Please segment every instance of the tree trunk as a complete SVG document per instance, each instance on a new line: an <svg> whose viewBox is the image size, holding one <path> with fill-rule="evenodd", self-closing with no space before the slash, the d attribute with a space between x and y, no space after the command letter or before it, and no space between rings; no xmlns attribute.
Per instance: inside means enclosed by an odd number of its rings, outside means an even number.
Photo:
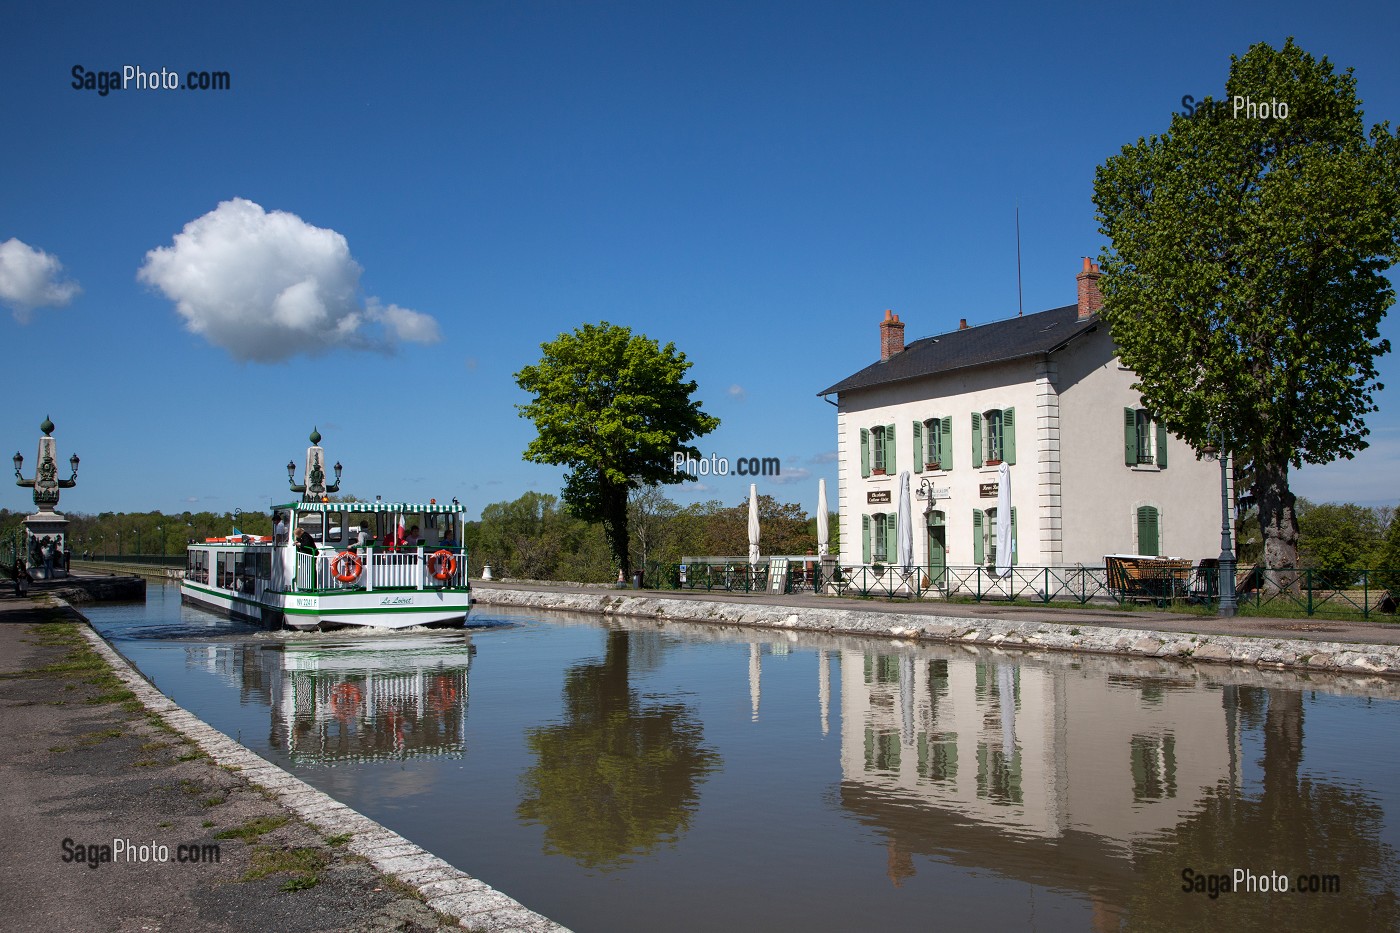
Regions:
<svg viewBox="0 0 1400 933"><path fill-rule="evenodd" d="M602 518L605 536L608 542L614 562L621 568L624 581L629 580L631 574L627 507L628 491L626 487L608 484L603 487L603 501Z"/></svg>
<svg viewBox="0 0 1400 933"><path fill-rule="evenodd" d="M1297 545L1299 536L1294 494L1288 488L1288 463L1286 459L1272 460L1260 457L1255 460L1255 475L1254 492L1263 538L1263 562L1269 572L1266 585L1270 591L1276 592L1285 585L1291 588L1297 585L1296 575L1290 573L1289 580L1283 580L1276 571L1298 567Z"/></svg>

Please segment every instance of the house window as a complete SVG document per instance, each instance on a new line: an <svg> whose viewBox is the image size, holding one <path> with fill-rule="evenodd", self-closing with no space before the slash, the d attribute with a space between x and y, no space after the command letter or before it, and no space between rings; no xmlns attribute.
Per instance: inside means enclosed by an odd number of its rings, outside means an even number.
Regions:
<svg viewBox="0 0 1400 933"><path fill-rule="evenodd" d="M861 461L862 477L892 474L895 470L896 461L895 446L895 426L892 424L860 429Z"/></svg>
<svg viewBox="0 0 1400 933"><path fill-rule="evenodd" d="M930 470L950 470L952 463L951 434L953 420L949 417L913 422L914 442L914 472L922 472L926 468Z"/></svg>
<svg viewBox="0 0 1400 933"><path fill-rule="evenodd" d="M1167 433L1164 425L1152 418L1150 412L1141 408L1124 408L1124 451L1125 463L1130 466L1151 465L1164 469L1167 465Z"/></svg>
<svg viewBox="0 0 1400 933"><path fill-rule="evenodd" d="M998 530L998 509L993 508L985 510L973 510L973 549L974 563L979 564L985 563L991 566L996 566ZM1017 510L1013 506L1010 511L1011 565L1018 565L1018 547Z"/></svg>
<svg viewBox="0 0 1400 933"><path fill-rule="evenodd" d="M886 563L897 558L897 513L862 515L862 550L863 564Z"/></svg>
<svg viewBox="0 0 1400 933"><path fill-rule="evenodd" d="M1015 435L1015 415L1013 407L971 413L972 447L975 466L994 465L1004 462L1014 465L1016 456Z"/></svg>
<svg viewBox="0 0 1400 933"><path fill-rule="evenodd" d="M1136 511L1137 554L1148 556L1160 556L1160 514L1158 509L1152 506L1141 506Z"/></svg>

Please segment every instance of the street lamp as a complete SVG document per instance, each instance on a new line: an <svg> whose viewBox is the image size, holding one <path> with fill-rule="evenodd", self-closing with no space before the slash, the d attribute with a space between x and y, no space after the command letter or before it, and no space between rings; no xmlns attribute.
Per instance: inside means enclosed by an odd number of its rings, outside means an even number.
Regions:
<svg viewBox="0 0 1400 933"><path fill-rule="evenodd" d="M163 558L165 550L165 545L162 526L157 525L156 530L160 545L160 553Z"/></svg>
<svg viewBox="0 0 1400 933"><path fill-rule="evenodd" d="M136 549L135 554L139 556L142 550L141 543L141 535L140 528L136 526L133 530L136 537Z"/></svg>
<svg viewBox="0 0 1400 933"><path fill-rule="evenodd" d="M1218 614L1222 617L1234 617L1237 613L1234 546L1232 540L1230 515L1229 470L1230 458L1223 427L1220 432L1220 446L1216 447L1213 438L1201 450L1207 459L1218 459L1221 471L1221 553L1218 560L1219 590Z"/></svg>

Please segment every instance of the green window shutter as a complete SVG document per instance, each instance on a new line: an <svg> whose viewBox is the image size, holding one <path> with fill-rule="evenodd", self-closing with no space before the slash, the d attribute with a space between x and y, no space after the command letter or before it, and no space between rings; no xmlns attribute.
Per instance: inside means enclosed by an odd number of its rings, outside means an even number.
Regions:
<svg viewBox="0 0 1400 933"><path fill-rule="evenodd" d="M1156 425L1156 460L1159 468L1166 468L1168 464L1167 453L1167 432L1164 425L1159 421Z"/></svg>
<svg viewBox="0 0 1400 933"><path fill-rule="evenodd" d="M971 426L973 461L974 468L983 466L982 447L982 417L980 413L974 412L971 416Z"/></svg>
<svg viewBox="0 0 1400 933"><path fill-rule="evenodd" d="M980 565L984 560L983 520L984 516L981 510L973 509L973 550L974 564Z"/></svg>
<svg viewBox="0 0 1400 933"><path fill-rule="evenodd" d="M1011 509L1011 540L1012 544L1011 565L1014 566L1018 564L1019 560L1018 535L1017 518L1017 509L1013 506Z"/></svg>
<svg viewBox="0 0 1400 933"><path fill-rule="evenodd" d="M885 460L884 467L887 473L892 475L896 473L897 469L896 448L896 433L894 424L890 424L885 427Z"/></svg>
<svg viewBox="0 0 1400 933"><path fill-rule="evenodd" d="M1014 408L1006 408L1003 412L1003 434L1002 445L1004 461L1008 464L1015 464L1016 460Z"/></svg>
<svg viewBox="0 0 1400 933"><path fill-rule="evenodd" d="M897 513L889 513L886 517L885 529L886 533L886 557L888 562L893 563L898 559L898 518Z"/></svg>
<svg viewBox="0 0 1400 933"><path fill-rule="evenodd" d="M925 456L924 450L923 424L918 421L913 421L913 467L915 473L923 473Z"/></svg>
<svg viewBox="0 0 1400 933"><path fill-rule="evenodd" d="M950 416L942 419L940 427L941 431L940 463L942 470L950 470L952 466L952 420Z"/></svg>
<svg viewBox="0 0 1400 933"><path fill-rule="evenodd" d="M871 517L868 515L862 515L862 563L867 564L871 563Z"/></svg>
<svg viewBox="0 0 1400 933"><path fill-rule="evenodd" d="M1124 407L1124 449L1125 465L1134 466L1138 464L1137 453L1138 448L1137 429L1137 417L1135 409Z"/></svg>
<svg viewBox="0 0 1400 933"><path fill-rule="evenodd" d="M868 477L871 475L870 452L870 433L868 429L862 428L860 432L861 477Z"/></svg>
<svg viewBox="0 0 1400 933"><path fill-rule="evenodd" d="M1137 510L1138 530L1138 549L1140 554L1148 556L1159 556L1159 517L1157 508L1149 506L1142 506Z"/></svg>

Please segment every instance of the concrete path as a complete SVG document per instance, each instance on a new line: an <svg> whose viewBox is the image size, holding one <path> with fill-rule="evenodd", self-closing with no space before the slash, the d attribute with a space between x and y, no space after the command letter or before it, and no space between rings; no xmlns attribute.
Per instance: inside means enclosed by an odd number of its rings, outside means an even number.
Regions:
<svg viewBox="0 0 1400 933"><path fill-rule="evenodd" d="M494 589L552 592L564 594L593 593L642 596L653 599L730 603L738 605L782 607L799 611L803 609L837 609L897 615L924 615L1004 622L1043 622L1083 627L1091 626L1151 632L1238 636L1350 643L1357 645L1400 645L1400 616L1381 616L1393 621L1338 621L1310 618L1237 617L1230 619L1147 608L1127 610L1088 607L1072 609L1007 605L995 602L967 603L931 600L841 598L806 593L786 594L733 594L718 590L626 590L567 584L542 584L529 581L511 580L471 583L479 599L489 600L480 590Z"/></svg>

